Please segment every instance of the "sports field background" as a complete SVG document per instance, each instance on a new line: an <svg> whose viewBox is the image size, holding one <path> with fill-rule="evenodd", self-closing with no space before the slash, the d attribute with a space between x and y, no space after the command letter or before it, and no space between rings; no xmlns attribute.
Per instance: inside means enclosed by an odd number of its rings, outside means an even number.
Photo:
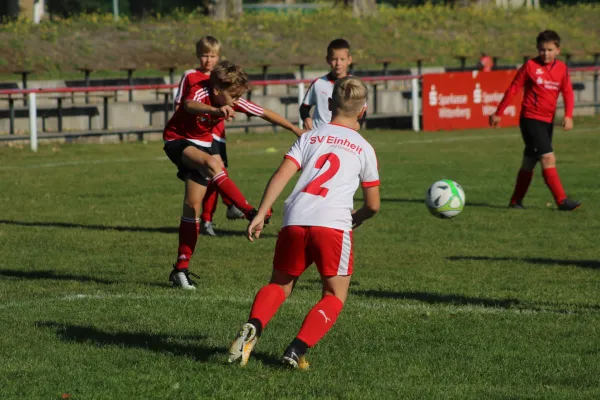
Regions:
<svg viewBox="0 0 600 400"><path fill-rule="evenodd" d="M62 144L42 145L37 155L25 149L0 147L0 399L58 399L68 392L71 399L322 398L459 399L596 399L600 397L600 210L594 202L600 195L600 130L596 120L576 121L577 129L568 133L555 130L558 169L567 193L585 204L573 213L556 212L538 169L522 211L506 209L523 149L517 129L430 133L371 131L363 132L376 149L380 161L382 212L356 231L356 265L349 299L335 327L308 355L310 371L291 371L280 368L279 357L302 323L304 315L320 297L319 277L312 268L300 281L290 299L266 329L247 368L226 365L226 349L247 316L255 292L268 280L284 195L276 205L275 216L263 239L251 244L242 237L245 221L226 221L221 203L215 219L221 238L201 237L190 269L201 276L197 292L172 290L166 281L175 257L183 189L158 142L111 145ZM230 174L253 204L258 202L267 181L294 139L290 133L237 135L229 137ZM468 203L462 214L451 220L438 220L428 214L423 201L428 185L441 178L454 179L464 187ZM277 153L265 153L267 147L276 147Z"/></svg>

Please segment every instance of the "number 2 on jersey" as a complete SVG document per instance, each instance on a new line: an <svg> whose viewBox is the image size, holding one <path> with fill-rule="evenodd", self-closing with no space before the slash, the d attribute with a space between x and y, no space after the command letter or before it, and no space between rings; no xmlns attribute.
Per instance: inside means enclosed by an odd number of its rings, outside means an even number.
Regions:
<svg viewBox="0 0 600 400"><path fill-rule="evenodd" d="M329 168L326 170L307 185L303 190L303 192L317 196L326 197L330 189L321 186L324 184L335 176L340 168L340 159L335 153L328 153L320 156L317 160L314 167L321 170L327 161L329 161Z"/></svg>

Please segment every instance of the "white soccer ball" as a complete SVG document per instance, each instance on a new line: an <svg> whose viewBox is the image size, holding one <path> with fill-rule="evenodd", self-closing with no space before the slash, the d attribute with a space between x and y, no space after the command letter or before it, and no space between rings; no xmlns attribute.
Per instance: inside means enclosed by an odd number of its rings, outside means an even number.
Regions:
<svg viewBox="0 0 600 400"><path fill-rule="evenodd" d="M464 191L460 185L452 180L445 179L433 183L428 190L426 196L426 205L431 214L439 218L451 218L456 216L463 210L466 200Z"/></svg>

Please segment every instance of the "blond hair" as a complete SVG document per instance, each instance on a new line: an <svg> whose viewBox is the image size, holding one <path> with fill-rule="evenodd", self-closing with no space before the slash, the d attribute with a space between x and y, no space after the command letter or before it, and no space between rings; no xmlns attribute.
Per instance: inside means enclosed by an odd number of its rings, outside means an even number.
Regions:
<svg viewBox="0 0 600 400"><path fill-rule="evenodd" d="M332 110L347 116L354 116L359 113L366 104L367 100L368 91L366 86L359 78L351 76L347 76L336 81L333 89L332 98Z"/></svg>
<svg viewBox="0 0 600 400"><path fill-rule="evenodd" d="M196 42L196 53L198 57L203 54L212 52L219 53L221 44L217 39L211 36L205 36Z"/></svg>
<svg viewBox="0 0 600 400"><path fill-rule="evenodd" d="M249 84L249 79L247 73L239 66L227 61L221 61L215 66L210 75L210 82L212 86L222 90L226 90L233 94L240 96L248 90Z"/></svg>

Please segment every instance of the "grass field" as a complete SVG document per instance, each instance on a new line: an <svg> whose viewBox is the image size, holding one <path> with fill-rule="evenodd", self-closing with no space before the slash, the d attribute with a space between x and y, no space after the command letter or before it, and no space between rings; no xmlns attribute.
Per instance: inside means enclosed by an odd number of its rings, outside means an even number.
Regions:
<svg viewBox="0 0 600 400"><path fill-rule="evenodd" d="M267 328L247 368L226 365L226 351L238 328L246 320L254 294L267 280L283 203L277 202L276 215L264 238L252 244L243 239L244 221L226 222L222 205L216 216L221 238L200 238L191 269L201 276L196 293L172 290L166 282L176 250L182 188L158 142L115 145L47 145L34 155L26 149L0 148L0 327L0 399L156 399L229 398L518 399L600 399L600 210L593 201L600 195L599 168L600 129L594 121L569 133L557 132L555 140L560 173L568 193L585 204L574 213L563 213L546 205L551 199L538 170L526 200L527 211L506 209L520 159L521 141L516 129L416 134L396 131L365 131L379 155L383 199L381 213L356 231L356 268L350 298L334 329L309 353L310 371L291 371L280 368L279 357L302 323L304 315L320 297L318 276L312 268L300 281L294 293ZM230 141L231 174L251 201L257 203L266 182L293 139L290 134L231 136ZM428 185L441 178L452 178L464 186L468 202L464 212L453 220L438 220L429 215L422 201ZM264 153L272 145L278 152Z"/></svg>

